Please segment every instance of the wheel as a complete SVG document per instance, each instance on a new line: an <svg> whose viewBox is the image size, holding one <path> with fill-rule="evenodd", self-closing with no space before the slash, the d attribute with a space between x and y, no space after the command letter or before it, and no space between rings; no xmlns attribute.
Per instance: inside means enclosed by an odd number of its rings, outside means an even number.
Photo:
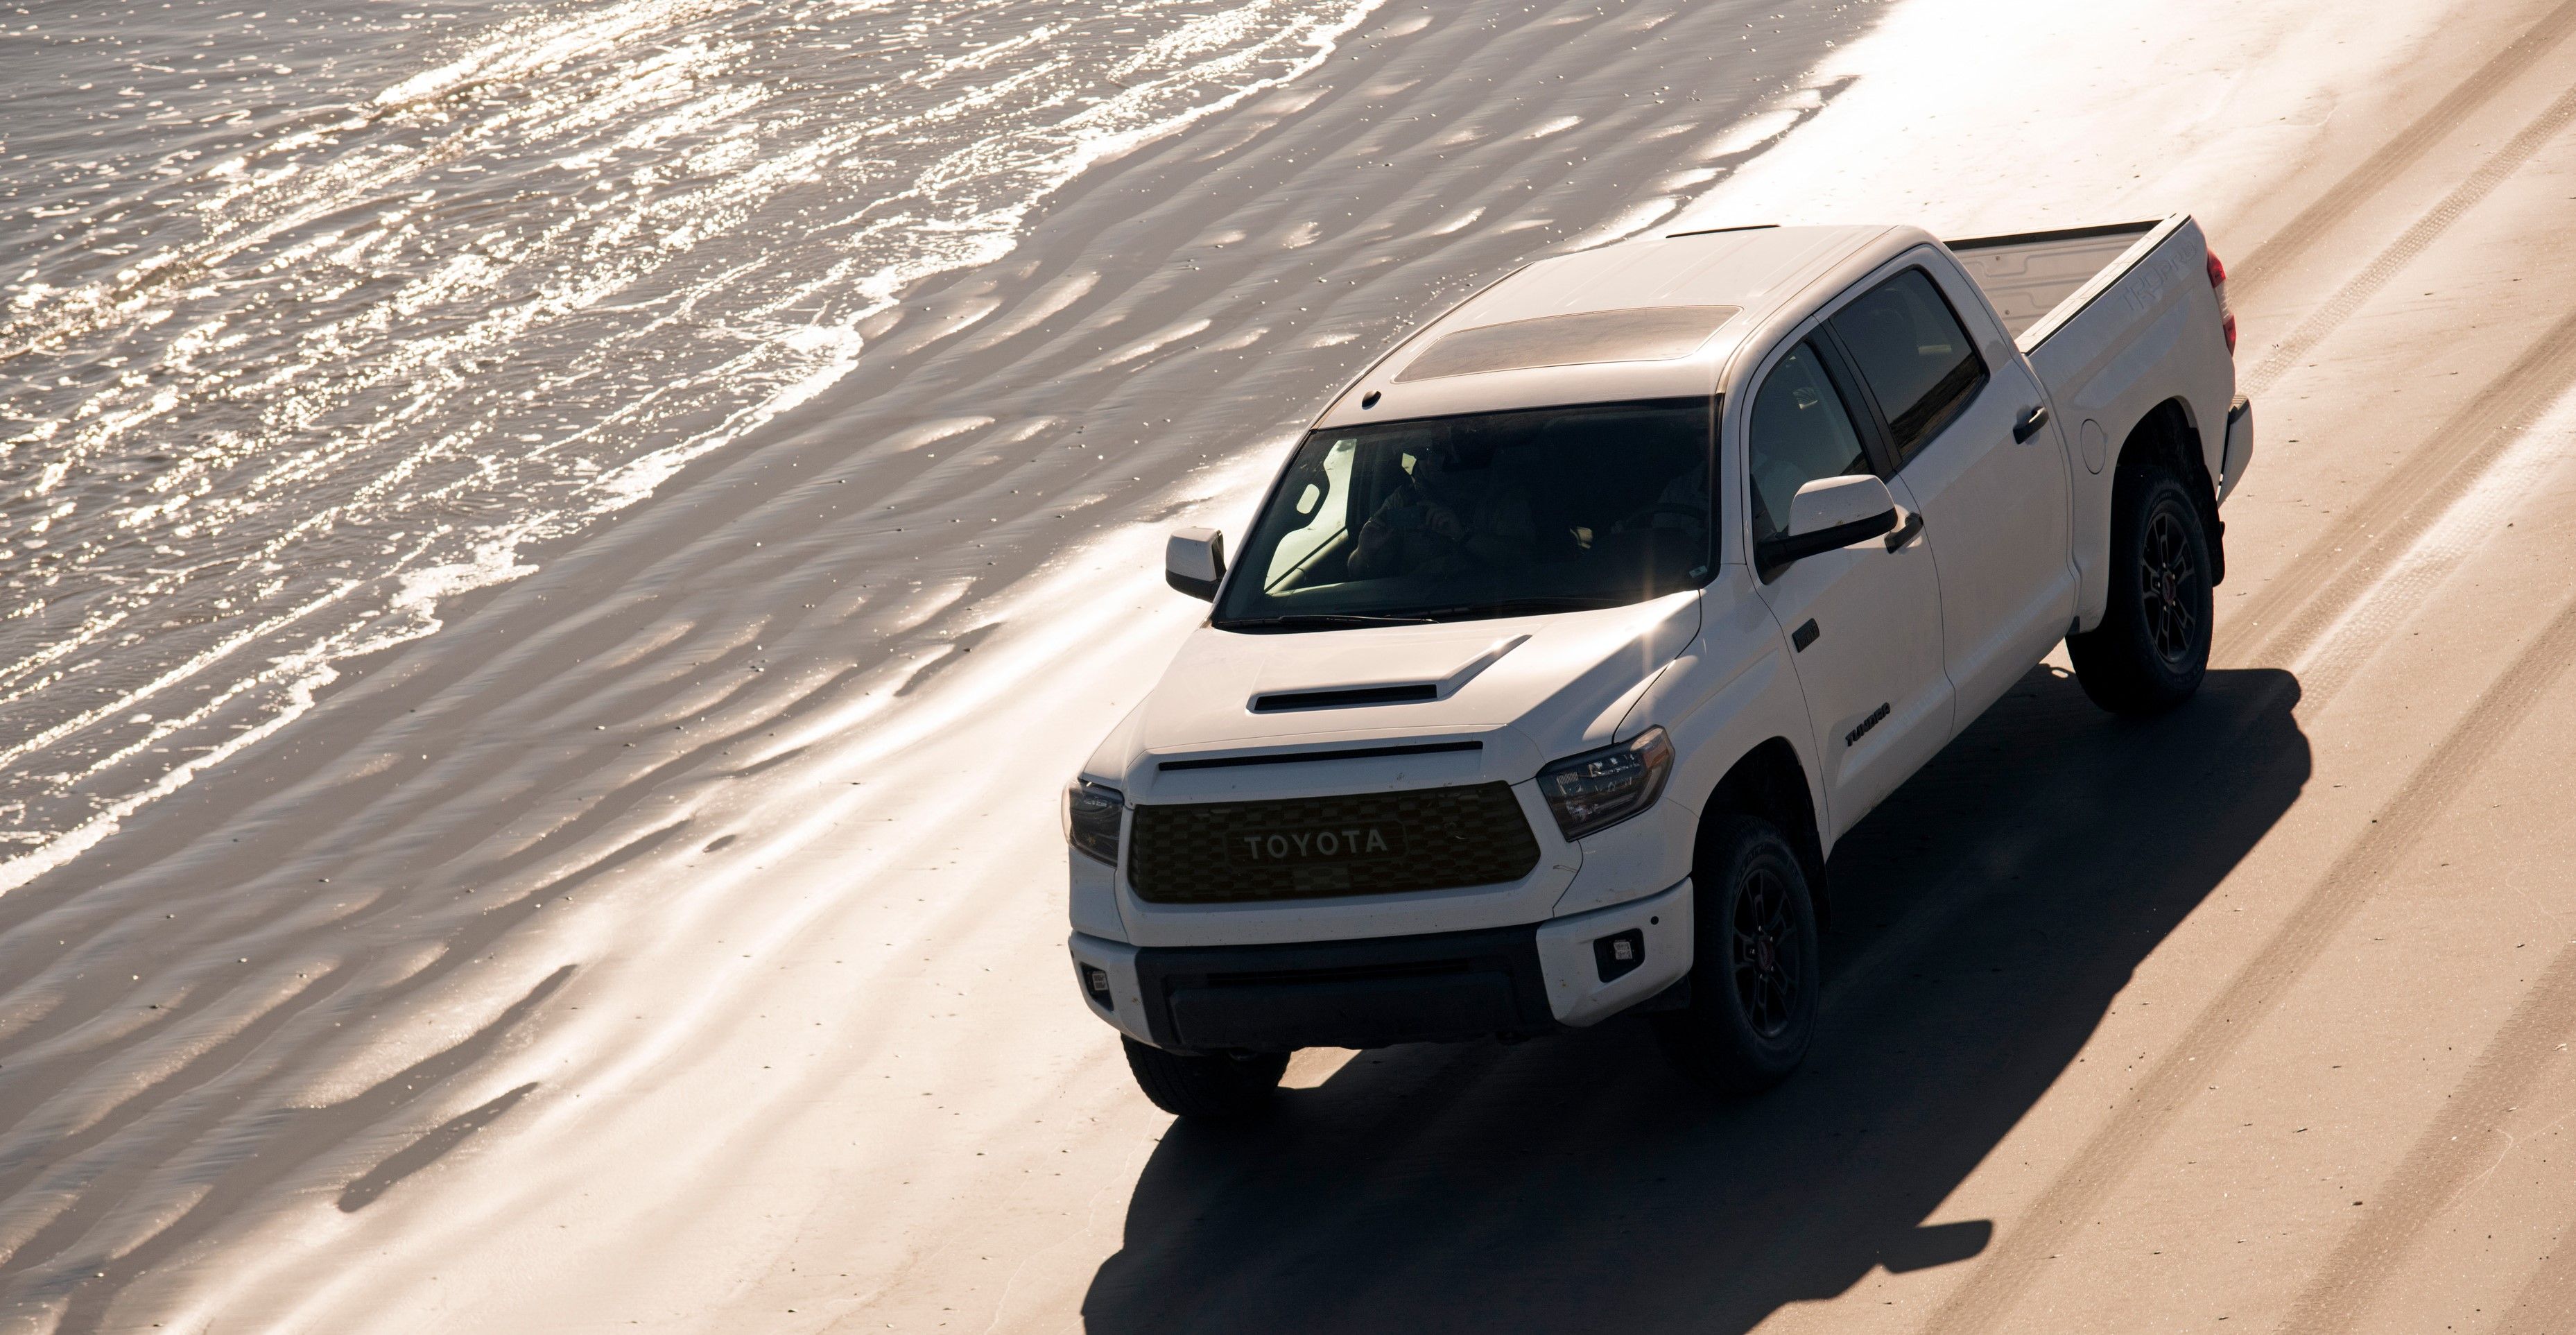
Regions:
<svg viewBox="0 0 2576 1335"><path fill-rule="evenodd" d="M1288 1062L1288 1054L1184 1056L1122 1037L1127 1061L1140 1090L1158 1107L1181 1118L1226 1119L1249 1116L1266 1108Z"/></svg>
<svg viewBox="0 0 2576 1335"><path fill-rule="evenodd" d="M1757 1093L1786 1079L1803 1061L1815 1023L1821 986L1815 909L1803 872L1787 839L1769 823L1742 815L1715 815L1704 824L1695 861L1695 956L1689 1008L1656 1016L1658 1034L1668 1054L1684 1072L1723 1091Z"/></svg>
<svg viewBox="0 0 2576 1335"><path fill-rule="evenodd" d="M2143 715L2169 710L2195 694L2205 674L2211 643L2212 598L2210 550L2199 507L2185 485L2162 468L2124 470L2114 486L2108 604L2102 622L2092 631L2068 637L2068 648L2082 688L2097 705L2116 713Z"/></svg>

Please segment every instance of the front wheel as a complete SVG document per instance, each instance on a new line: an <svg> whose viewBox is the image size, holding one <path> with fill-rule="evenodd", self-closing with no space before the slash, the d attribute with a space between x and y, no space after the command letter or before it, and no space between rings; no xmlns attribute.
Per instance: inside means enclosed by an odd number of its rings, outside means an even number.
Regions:
<svg viewBox="0 0 2576 1335"><path fill-rule="evenodd" d="M1658 1035L1671 1059L1687 1074L1729 1093L1755 1093L1784 1081L1803 1061L1815 1024L1821 987L1816 915L1802 869L1787 839L1769 823L1748 816L1716 815L1703 828L1695 864L1695 956L1689 1008L1656 1016Z"/></svg>
<svg viewBox="0 0 2576 1335"><path fill-rule="evenodd" d="M1248 1117L1267 1107L1289 1061L1287 1053L1244 1056L1175 1054L1122 1036L1127 1062L1140 1089L1160 1109L1183 1118L1221 1120Z"/></svg>
<svg viewBox="0 0 2576 1335"><path fill-rule="evenodd" d="M2213 605L2210 550L2199 507L2185 485L2161 467L2125 472L2116 482L2113 505L2108 602L2102 622L2092 631L2067 637L2068 650L2082 688L2096 704L2112 712L2143 715L2168 711L2197 692L2210 655Z"/></svg>

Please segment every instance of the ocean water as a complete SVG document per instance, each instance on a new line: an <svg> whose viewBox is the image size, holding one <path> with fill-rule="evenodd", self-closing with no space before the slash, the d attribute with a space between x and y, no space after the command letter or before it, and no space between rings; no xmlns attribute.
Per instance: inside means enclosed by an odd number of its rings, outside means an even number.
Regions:
<svg viewBox="0 0 2576 1335"><path fill-rule="evenodd" d="M1091 165L1313 69L1378 0L605 0L600 3L127 5L77 0L0 9L0 713L0 891L92 845L137 806L295 717L344 659L433 631L437 597L522 574L521 551L635 503L680 467L832 385L864 354L863 327L911 282L1009 254L1032 210Z"/></svg>

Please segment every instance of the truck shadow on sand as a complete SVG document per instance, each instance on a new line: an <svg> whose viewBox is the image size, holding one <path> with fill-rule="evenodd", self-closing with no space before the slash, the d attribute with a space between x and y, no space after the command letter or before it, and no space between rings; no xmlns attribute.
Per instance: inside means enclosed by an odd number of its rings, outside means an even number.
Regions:
<svg viewBox="0 0 2576 1335"><path fill-rule="evenodd" d="M1765 1098L1730 1103L1701 1094L1668 1071L1642 1021L1616 1020L1591 1034L1523 1043L1406 1047L1359 1054L1316 1088L1285 1092L1278 1114L1243 1128L1175 1125L1151 1157L1132 1196L1122 1249L1096 1273L1083 1310L1092 1331L1402 1331L1637 1328L1746 1331L1785 1303L1840 1296L1897 1272L1971 1260L1990 1242L1990 1220L1926 1218L2081 1054L2140 961L2212 892L2294 801L2311 772L2309 748L2292 715L2298 683L2279 670L2214 671L2193 703L2154 721L2118 720L2094 710L2068 676L2040 667L1843 842L1832 863L1835 920L1826 938L1827 1008L1807 1069Z"/></svg>

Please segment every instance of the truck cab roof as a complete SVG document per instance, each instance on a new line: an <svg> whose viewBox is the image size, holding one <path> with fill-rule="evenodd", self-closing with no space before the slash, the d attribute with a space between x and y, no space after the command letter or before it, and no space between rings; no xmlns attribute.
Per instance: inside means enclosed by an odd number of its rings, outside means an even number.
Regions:
<svg viewBox="0 0 2576 1335"><path fill-rule="evenodd" d="M1315 423L1322 428L1547 405L1708 395L1734 352L1817 282L1857 261L1866 265L1932 237L1912 227L1878 226L1758 227L1675 233L1537 261L1496 282L1426 326L1383 358L1336 400Z"/></svg>

